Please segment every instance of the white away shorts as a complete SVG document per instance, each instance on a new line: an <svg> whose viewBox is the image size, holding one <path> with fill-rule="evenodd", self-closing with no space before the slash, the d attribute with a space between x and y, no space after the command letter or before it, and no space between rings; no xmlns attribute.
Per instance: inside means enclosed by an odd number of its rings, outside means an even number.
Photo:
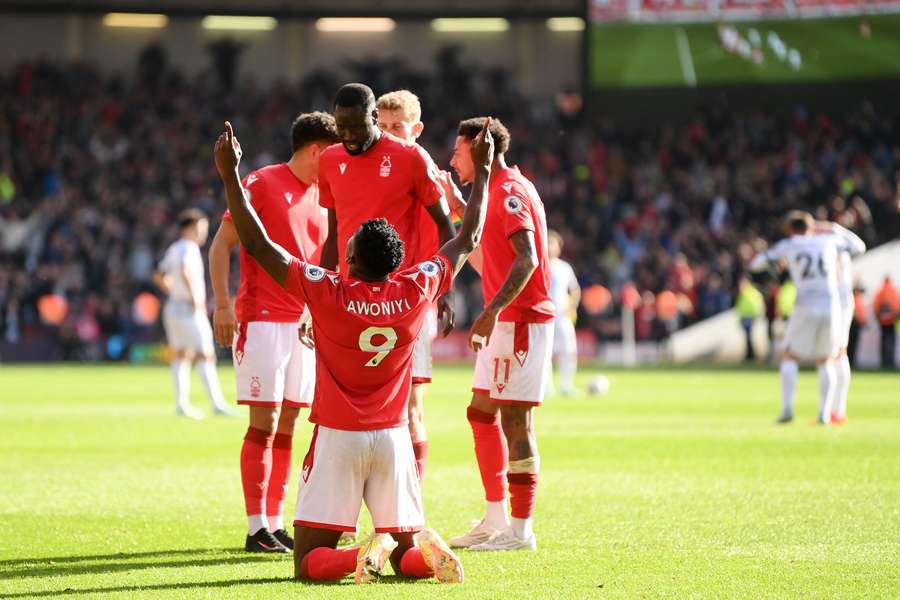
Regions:
<svg viewBox="0 0 900 600"><path fill-rule="evenodd" d="M472 391L488 394L493 402L503 404L541 405L550 376L553 344L553 323L528 323L498 322L487 347L478 352Z"/></svg>
<svg viewBox="0 0 900 600"><path fill-rule="evenodd" d="M308 407L312 404L315 386L315 351L300 343L298 335L298 324L255 321L239 324L233 345L233 359L236 378L237 404L258 406L279 405L283 402L285 406Z"/></svg>
<svg viewBox="0 0 900 600"><path fill-rule="evenodd" d="M842 320L837 309L831 313L805 311L802 307L797 307L792 314L789 319L785 336L785 349L800 359L808 361L836 356L840 344Z"/></svg>
<svg viewBox="0 0 900 600"><path fill-rule="evenodd" d="M192 305L185 303L173 301L168 301L165 306L163 312L163 324L165 331L168 345L174 350L183 351L189 351L208 356L213 356L215 352L212 329L206 314L195 311Z"/></svg>
<svg viewBox="0 0 900 600"><path fill-rule="evenodd" d="M366 503L377 533L416 532L424 526L424 515L412 444L407 426L369 431L349 431L316 426L308 452L303 462L294 521L295 525L342 531L355 531L362 501Z"/></svg>

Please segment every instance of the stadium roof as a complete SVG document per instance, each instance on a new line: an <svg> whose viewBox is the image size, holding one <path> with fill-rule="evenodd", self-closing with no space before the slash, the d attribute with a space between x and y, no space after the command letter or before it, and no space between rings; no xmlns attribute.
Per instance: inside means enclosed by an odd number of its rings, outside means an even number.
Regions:
<svg viewBox="0 0 900 600"><path fill-rule="evenodd" d="M469 16L500 15L517 17L541 17L563 15L581 15L584 11L584 3L580 0L451 0L214 0L0 0L0 12L75 12L138 11L174 14L233 14L310 17L331 16L398 16L402 17Z"/></svg>

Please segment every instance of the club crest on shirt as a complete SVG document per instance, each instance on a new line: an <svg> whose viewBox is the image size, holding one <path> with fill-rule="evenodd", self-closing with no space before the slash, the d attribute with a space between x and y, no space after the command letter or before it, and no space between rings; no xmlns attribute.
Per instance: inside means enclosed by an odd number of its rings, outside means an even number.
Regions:
<svg viewBox="0 0 900 600"><path fill-rule="evenodd" d="M347 167L347 163L342 162L342 163L339 164L339 169L341 174L344 174L346 171Z"/></svg>
<svg viewBox="0 0 900 600"><path fill-rule="evenodd" d="M391 168L392 168L390 156L384 154L379 170L379 175L384 178L389 177L391 173Z"/></svg>
<svg viewBox="0 0 900 600"><path fill-rule="evenodd" d="M304 272L307 279L313 282L317 282L322 280L325 277L326 273L324 269L320 267L313 265L306 265Z"/></svg>
<svg viewBox="0 0 900 600"><path fill-rule="evenodd" d="M511 214L517 213L521 211L523 207L523 202L518 196L512 195L506 198L504 202L504 206L507 212Z"/></svg>
<svg viewBox="0 0 900 600"><path fill-rule="evenodd" d="M289 192L285 192L284 195L285 199L289 205L292 205L293 197L293 193Z"/></svg>
<svg viewBox="0 0 900 600"><path fill-rule="evenodd" d="M418 267L421 272L430 277L437 275L439 271L439 266L435 262L431 261L427 261L419 264Z"/></svg>

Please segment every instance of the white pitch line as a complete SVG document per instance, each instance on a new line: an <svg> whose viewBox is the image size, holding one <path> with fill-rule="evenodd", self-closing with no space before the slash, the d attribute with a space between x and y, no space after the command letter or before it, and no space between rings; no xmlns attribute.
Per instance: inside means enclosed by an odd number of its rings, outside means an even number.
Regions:
<svg viewBox="0 0 900 600"><path fill-rule="evenodd" d="M676 39L678 48L678 52L684 80L687 86L692 87L696 87L697 83L695 71L689 44L688 38L684 29L679 27L676 34Z"/></svg>

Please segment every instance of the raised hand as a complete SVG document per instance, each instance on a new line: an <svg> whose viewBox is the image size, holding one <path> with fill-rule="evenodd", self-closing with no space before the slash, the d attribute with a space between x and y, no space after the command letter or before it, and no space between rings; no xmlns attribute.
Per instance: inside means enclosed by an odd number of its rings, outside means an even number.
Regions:
<svg viewBox="0 0 900 600"><path fill-rule="evenodd" d="M481 167L489 167L492 163L494 155L494 141L489 129L492 119L491 117L487 117L481 131L471 145L471 157L476 168Z"/></svg>
<svg viewBox="0 0 900 600"><path fill-rule="evenodd" d="M215 163L220 176L224 178L227 174L234 171L239 164L242 156L242 150L240 144L234 134L232 125L229 121L225 121L225 131L221 133L216 142L214 151Z"/></svg>

